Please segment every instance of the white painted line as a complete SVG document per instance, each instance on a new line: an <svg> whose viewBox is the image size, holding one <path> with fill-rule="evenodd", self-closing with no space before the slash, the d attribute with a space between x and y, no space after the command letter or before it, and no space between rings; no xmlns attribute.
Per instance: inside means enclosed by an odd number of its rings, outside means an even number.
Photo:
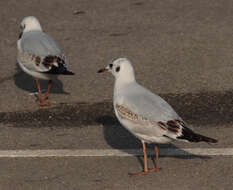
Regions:
<svg viewBox="0 0 233 190"><path fill-rule="evenodd" d="M138 149L123 149L119 150L115 149L73 149L75 150L69 149L60 149L56 150L0 150L0 158L21 158L19 157L25 158L30 157L28 158L39 157L97 157L104 156L102 157L117 156L124 157L135 156L139 156L143 155L143 154L142 150ZM160 149L159 150L159 155L162 156L189 156L193 155L200 156L233 156L233 148L196 148L180 149L162 148ZM150 149L148 149L148 155L154 155L154 151Z"/></svg>

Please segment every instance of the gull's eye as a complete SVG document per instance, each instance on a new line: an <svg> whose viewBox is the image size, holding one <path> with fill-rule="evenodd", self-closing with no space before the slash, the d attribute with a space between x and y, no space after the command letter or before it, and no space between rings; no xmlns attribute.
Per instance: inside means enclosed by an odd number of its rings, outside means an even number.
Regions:
<svg viewBox="0 0 233 190"><path fill-rule="evenodd" d="M116 69L116 72L119 72L120 71L120 67L119 65Z"/></svg>
<svg viewBox="0 0 233 190"><path fill-rule="evenodd" d="M113 65L114 64L109 64L109 66L112 70Z"/></svg>

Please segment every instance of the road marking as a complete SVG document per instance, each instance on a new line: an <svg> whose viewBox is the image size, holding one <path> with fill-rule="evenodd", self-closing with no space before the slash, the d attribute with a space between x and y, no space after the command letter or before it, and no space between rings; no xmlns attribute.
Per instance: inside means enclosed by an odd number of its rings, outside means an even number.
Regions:
<svg viewBox="0 0 233 190"><path fill-rule="evenodd" d="M143 154L142 150L138 149L120 149L122 150L114 149L73 149L75 150L69 149L58 149L56 150L0 150L0 158L21 158L46 157L101 157L101 156L105 157L116 156L123 157L138 156L142 156ZM233 148L195 148L181 149L165 148L161 148L159 151L159 155L162 156L233 156ZM154 151L150 149L148 149L148 155L154 155Z"/></svg>

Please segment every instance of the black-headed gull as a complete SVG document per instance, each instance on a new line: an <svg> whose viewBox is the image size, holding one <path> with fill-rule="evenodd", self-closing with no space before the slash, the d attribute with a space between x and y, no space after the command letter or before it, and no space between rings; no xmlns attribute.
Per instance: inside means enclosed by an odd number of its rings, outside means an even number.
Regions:
<svg viewBox="0 0 233 190"><path fill-rule="evenodd" d="M210 143L217 143L217 140L196 133L187 127L185 122L182 119L168 103L158 95L154 94L136 82L133 66L129 60L125 58L118 58L106 67L98 71L99 73L108 71L112 73L115 78L114 92L113 103L116 116L121 124L134 135L141 140L143 146L144 158L144 172L129 175L145 175L152 171L156 172L159 171L158 158L158 145L155 146L156 164L155 168L151 169L148 169L147 159L146 144L144 143L167 143L173 140L177 140L189 142L200 142L202 141Z"/></svg>
<svg viewBox="0 0 233 190"><path fill-rule="evenodd" d="M73 75L73 73L67 70L65 62L65 58L60 48L53 39L42 31L42 28L39 22L36 18L32 16L28 16L23 19L20 26L21 30L17 43L17 47L18 51L17 61L22 70L35 78L38 91L40 96L39 100L41 106L47 106L51 105L45 101L48 99L49 94L52 83L52 80L56 79L58 75L62 74L63 75ZM40 87L40 83L37 79L48 80L48 87L46 92L43 97Z"/></svg>

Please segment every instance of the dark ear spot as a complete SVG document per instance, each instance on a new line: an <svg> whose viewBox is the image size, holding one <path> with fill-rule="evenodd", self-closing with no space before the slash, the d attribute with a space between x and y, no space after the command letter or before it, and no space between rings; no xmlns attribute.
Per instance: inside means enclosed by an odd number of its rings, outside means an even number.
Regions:
<svg viewBox="0 0 233 190"><path fill-rule="evenodd" d="M20 30L23 31L25 27L25 23L24 25L20 25Z"/></svg>
<svg viewBox="0 0 233 190"><path fill-rule="evenodd" d="M119 65L116 69L116 72L119 72L120 71L120 67Z"/></svg>

